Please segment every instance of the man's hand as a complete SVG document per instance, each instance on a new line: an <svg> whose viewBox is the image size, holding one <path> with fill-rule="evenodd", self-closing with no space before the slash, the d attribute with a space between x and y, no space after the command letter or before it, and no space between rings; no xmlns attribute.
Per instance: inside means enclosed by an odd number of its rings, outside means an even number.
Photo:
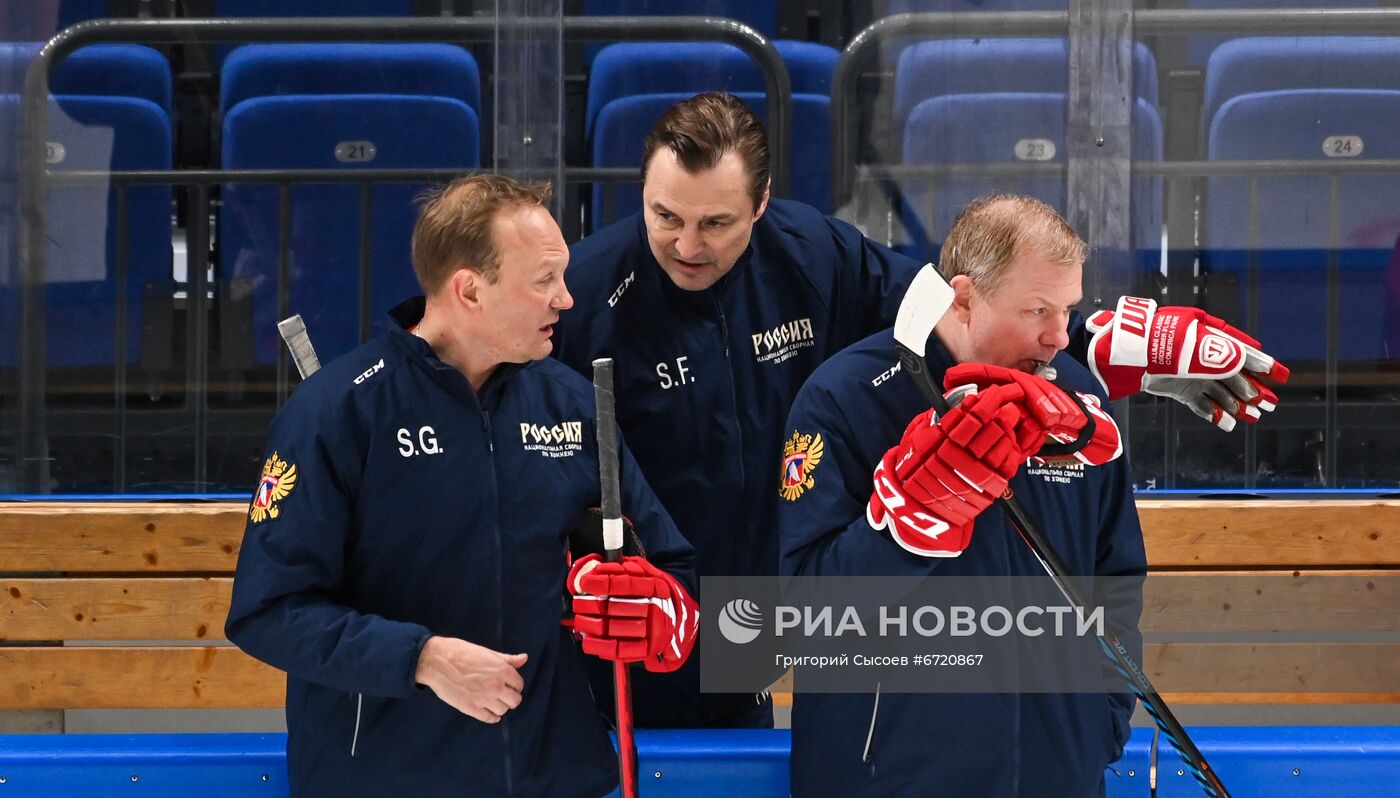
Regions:
<svg viewBox="0 0 1400 798"><path fill-rule="evenodd" d="M1072 443L1084 436L1085 440L1071 452L1057 456L1041 456L1039 447L1032 450L1032 461L1042 464L1049 462L1064 462L1102 465L1119 457L1123 451L1120 432L1111 416L1103 410L1097 396L1077 391L1069 392L1040 377L1004 367L969 363L956 366L946 372L944 382L946 390L955 391L961 386L973 386L980 391L996 386L1014 386L1020 389L1022 396L1018 401L1035 423L1043 428L1047 437L1058 443Z"/></svg>
<svg viewBox="0 0 1400 798"><path fill-rule="evenodd" d="M598 554L590 554L574 562L567 577L567 587L573 595L574 629L583 634L583 651L604 659L642 663L649 672L670 672L680 667L693 649L698 629L698 606L678 580L641 557L625 556L618 562L604 562Z"/></svg>
<svg viewBox="0 0 1400 798"><path fill-rule="evenodd" d="M1088 365L1115 400L1142 391L1178 400L1198 415L1226 431L1234 429L1237 418L1255 424L1263 412L1275 409L1279 397L1260 381L1264 377L1283 384L1290 377L1288 368L1261 350L1259 342L1222 320L1193 307L1159 307L1151 299L1124 296L1119 301L1116 311L1101 311L1088 318L1087 328L1093 335L1088 349Z"/></svg>
<svg viewBox="0 0 1400 798"><path fill-rule="evenodd" d="M1064 412L1078 412L1066 398L1067 411L1039 403L1040 421L1028 412L1024 387L1016 385L995 385L969 396L938 420L931 409L915 417L906 429L900 443L888 450L874 471L874 490L867 506L867 520L874 529L888 532L895 542L909 552L928 557L955 557L968 547L975 518L1001 494L1022 463L1045 442L1045 421L1060 425Z"/></svg>
<svg viewBox="0 0 1400 798"><path fill-rule="evenodd" d="M421 651L415 674L415 681L432 689L439 699L466 715L488 724L497 723L506 712L520 705L524 680L518 671L527 661L527 654L505 654L456 638L433 636L426 641Z"/></svg>

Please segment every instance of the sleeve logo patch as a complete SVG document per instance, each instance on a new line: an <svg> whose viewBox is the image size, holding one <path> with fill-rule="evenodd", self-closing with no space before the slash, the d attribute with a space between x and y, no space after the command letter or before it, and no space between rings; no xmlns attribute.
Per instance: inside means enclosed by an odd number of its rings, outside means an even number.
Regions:
<svg viewBox="0 0 1400 798"><path fill-rule="evenodd" d="M807 490L814 486L814 471L821 461L824 453L824 443L819 432L815 436L794 431L793 435L785 444L780 488L779 493L786 500L795 501Z"/></svg>
<svg viewBox="0 0 1400 798"><path fill-rule="evenodd" d="M250 518L252 522L259 523L270 518L275 519L280 516L280 508L277 503L287 498L295 487L297 478L296 465L281 459L275 451L265 462L261 477L250 507Z"/></svg>

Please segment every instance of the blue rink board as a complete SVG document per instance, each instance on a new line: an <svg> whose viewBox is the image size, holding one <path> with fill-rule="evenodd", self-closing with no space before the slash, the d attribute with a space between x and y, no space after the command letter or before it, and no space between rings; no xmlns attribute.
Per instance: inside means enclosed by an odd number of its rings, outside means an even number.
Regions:
<svg viewBox="0 0 1400 798"><path fill-rule="evenodd" d="M286 797L285 734L180 734L172 735L0 735L0 798L39 796L47 798L107 795L230 797L239 796ZM1349 798L1400 795L1400 727L1200 727L1190 731L1236 798L1307 796L1311 798ZM641 794L647 798L730 795L780 798L788 794L787 756L790 737L786 730L638 731ZM1112 798L1139 798L1148 795L1147 752L1152 730L1138 728L1123 759L1107 773L1108 793ZM1163 746L1159 760L1158 795L1164 798L1202 794L1173 751Z"/></svg>

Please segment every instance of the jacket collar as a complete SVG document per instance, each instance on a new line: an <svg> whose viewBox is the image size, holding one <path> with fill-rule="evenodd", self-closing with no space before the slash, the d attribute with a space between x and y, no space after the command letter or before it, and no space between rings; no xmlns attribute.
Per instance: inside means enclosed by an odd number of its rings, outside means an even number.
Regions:
<svg viewBox="0 0 1400 798"><path fill-rule="evenodd" d="M478 395L464 375L456 368L440 360L427 342L410 331L422 320L426 305L425 297L418 296L403 301L388 312L393 323L388 326L387 334L392 343L431 378L452 395L469 404L487 407L497 405L502 393L513 378L527 364L505 363L499 364Z"/></svg>

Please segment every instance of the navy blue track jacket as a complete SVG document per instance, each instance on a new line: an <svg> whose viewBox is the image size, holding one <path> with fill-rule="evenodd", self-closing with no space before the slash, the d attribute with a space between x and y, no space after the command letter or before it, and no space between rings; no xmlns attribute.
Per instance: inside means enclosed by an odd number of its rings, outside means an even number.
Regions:
<svg viewBox="0 0 1400 798"><path fill-rule="evenodd" d="M794 796L883 795L1074 798L1104 794L1103 769L1121 755L1133 703L1132 694L884 694L862 694L799 694L793 704L792 788ZM814 485L778 508L782 574L788 575L1041 576L1044 570L997 507L979 514L969 548L956 558L924 558L907 552L870 526L865 517L875 464L899 440L910 419L929 407L913 379L899 367L891 332L883 331L847 349L816 370L795 401L785 431L823 436L825 454L810 472ZM1125 456L1100 467L1025 466L1009 484L1076 576L1111 575L1142 579L1147 563ZM1102 388L1085 367L1063 352L1054 359L1060 386L1096 394L1108 404ZM1109 619L1132 631L1124 640L1141 662L1140 591L1135 591ZM928 365L937 385L954 361L935 337L929 341Z"/></svg>
<svg viewBox="0 0 1400 798"><path fill-rule="evenodd" d="M599 796L616 786L617 758L588 688L577 647L560 624L568 531L600 497L593 394L589 382L554 360L500 366L478 395L460 372L439 360L425 342L404 330L422 318L422 298L397 307L391 331L327 365L299 387L273 423L267 446L268 460L250 509L227 625L227 637L256 658L287 671L288 764L294 796ZM505 653L527 653L522 704L491 726L465 716L413 681L420 649L431 634L459 638ZM621 452L622 503L654 561L693 588L692 549L675 529L624 446Z"/></svg>
<svg viewBox="0 0 1400 798"><path fill-rule="evenodd" d="M556 357L586 374L594 357L615 358L618 419L645 474L685 537L695 545L700 576L775 574L777 550L774 518L782 423L800 386L818 365L847 345L892 323L899 303L920 264L862 236L856 228L799 202L773 199L753 229L750 246L727 275L709 289L692 293L676 287L650 252L642 213L624 219L574 245L566 278L576 303L556 327ZM667 675L637 674L634 705L639 725L706 725L743 708L730 705L753 698L711 697L698 707L698 655L680 673Z"/></svg>

